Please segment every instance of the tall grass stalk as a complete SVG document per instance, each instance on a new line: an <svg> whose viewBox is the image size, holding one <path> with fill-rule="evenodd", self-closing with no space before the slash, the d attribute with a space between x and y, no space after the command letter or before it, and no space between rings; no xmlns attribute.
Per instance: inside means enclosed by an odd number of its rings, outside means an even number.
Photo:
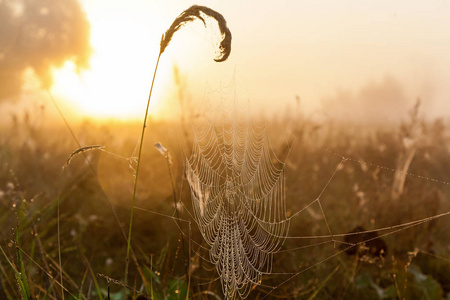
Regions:
<svg viewBox="0 0 450 300"><path fill-rule="evenodd" d="M138 155L134 181L134 184L132 200L130 216L129 227L127 242L127 246L125 268L125 284L127 284L128 273L129 265L129 258L131 242L131 238L133 217L135 202L137 187L138 178L140 166L142 149L145 131L147 124L147 120L149 107L153 88L158 67L160 59L162 53L160 52L158 56L153 76L151 86L147 103L145 115L142 129L140 142Z"/></svg>
<svg viewBox="0 0 450 300"><path fill-rule="evenodd" d="M60 196L59 198L60 193L58 193L57 206L57 235L58 251L59 267L60 277L61 275L60 280L61 288L64 288L63 281L62 263L61 254L61 249L60 230ZM64 300L64 292L62 289L61 293L62 295L62 299Z"/></svg>
<svg viewBox="0 0 450 300"><path fill-rule="evenodd" d="M183 12L177 17L169 28L162 36L160 44L160 48L154 72L148 99L142 130L138 155L134 181L133 193L128 235L127 242L127 249L125 267L125 283L126 285L128 280L129 258L131 243L131 238L133 217L137 186L142 150L145 131L147 124L148 111L155 79L160 58L169 44L174 34L187 23L197 19L202 21L206 27L206 23L203 14L215 19L217 22L222 36L222 40L219 46L220 54L214 61L221 62L226 60L230 54L231 50L231 33L227 26L226 21L221 14L207 7L203 6L193 5Z"/></svg>

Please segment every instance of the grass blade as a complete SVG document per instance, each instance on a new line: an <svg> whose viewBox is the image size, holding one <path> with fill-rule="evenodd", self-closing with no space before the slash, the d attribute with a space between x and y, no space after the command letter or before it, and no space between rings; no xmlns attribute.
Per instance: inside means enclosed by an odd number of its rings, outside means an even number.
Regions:
<svg viewBox="0 0 450 300"><path fill-rule="evenodd" d="M20 242L20 236L18 228L16 231L16 243L18 247L16 247L17 253L18 265L20 269L20 278L24 289L22 293L26 295L25 299L29 299L30 297L30 288L29 286L25 268L22 257L21 252L19 247L21 247Z"/></svg>
<svg viewBox="0 0 450 300"><path fill-rule="evenodd" d="M130 216L129 230L128 234L127 243L126 262L125 271L125 286L128 282L128 276L129 260L131 241L132 226L133 218L133 214L134 210L138 179L140 163L145 130L147 126L147 119L149 107L155 79L161 55L161 53L159 53L154 72L151 86L148 99L142 130L139 149L138 158L136 167L134 184L132 202Z"/></svg>
<svg viewBox="0 0 450 300"><path fill-rule="evenodd" d="M308 300L312 300L315 299L315 298L320 291L326 284L331 278L339 269L339 266L338 266L324 279L320 285L308 299Z"/></svg>
<svg viewBox="0 0 450 300"><path fill-rule="evenodd" d="M0 250L8 263L13 270L15 274L16 279L19 287L19 290L24 300L25 299L29 299L28 295L26 294L26 290L24 285L22 281L22 278L20 273L9 259L8 257L1 246L0 245Z"/></svg>

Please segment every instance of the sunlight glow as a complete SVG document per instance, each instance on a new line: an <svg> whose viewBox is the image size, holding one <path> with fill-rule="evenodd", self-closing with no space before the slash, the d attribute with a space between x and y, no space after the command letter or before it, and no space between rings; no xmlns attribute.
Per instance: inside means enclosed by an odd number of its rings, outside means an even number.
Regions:
<svg viewBox="0 0 450 300"><path fill-rule="evenodd" d="M151 34L148 29L148 17L144 14L138 15L125 11L120 6L109 5L106 10L97 3L97 6L91 5L85 5L87 15L91 24L91 42L94 52L90 61L90 69L77 72L75 64L68 60L62 67L53 71L55 82L51 90L56 96L69 102L74 109L84 116L100 118L141 119L144 115L154 68L159 50L159 37ZM150 110L151 115L157 114L160 99L165 97L164 92L170 82L171 68L166 65L162 64L158 71L158 87L154 89ZM148 10L148 7L142 7L141 10ZM139 10L135 6L133 10Z"/></svg>

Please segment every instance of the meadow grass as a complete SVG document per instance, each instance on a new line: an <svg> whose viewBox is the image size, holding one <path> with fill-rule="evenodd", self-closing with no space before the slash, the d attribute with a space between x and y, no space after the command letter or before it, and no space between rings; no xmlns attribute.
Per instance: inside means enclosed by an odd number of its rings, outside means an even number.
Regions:
<svg viewBox="0 0 450 300"><path fill-rule="evenodd" d="M104 152L86 152L98 175L94 175L81 155L74 156L64 172L60 190L62 275L59 275L56 218L58 192L54 179L61 177L61 168L77 146L68 136L63 126L27 125L25 119L18 118L17 123L2 129L0 178L2 239L1 272L2 299L15 299L28 290L19 283L26 277L31 295L35 298L61 299L63 291L59 283L64 277L65 296L80 299L106 299L109 286L111 299L123 297L123 287L96 275L101 274L124 283L123 266L127 242L105 204L107 196L117 211L121 225L126 224L130 211L127 201L132 190L132 169L127 174L128 161ZM448 210L449 186L430 179L447 179L450 162L448 151L448 127L440 120L429 122L420 120L425 140L420 142L408 171L424 177L407 176L402 196L396 202L390 199L396 172L360 163L367 162L381 166L395 166L403 148L403 125L383 129L351 127L347 124L304 122L301 130L291 125L292 135L299 139L287 165L287 195L289 211L294 212L304 207L314 199L341 158L335 153L354 158L359 162L349 162L333 180L324 195L322 204L333 232L346 233L359 226L369 229L395 225L436 215ZM440 218L383 238L388 248L384 259L358 258L342 254L302 273L277 289L269 297L332 299L362 299L397 298L414 299L422 297L444 296L449 292L448 218ZM164 157L153 147L142 154L142 183L136 194L136 207L142 208L135 213L133 246L141 273L135 268L130 269L130 288L157 299L186 296L188 285L177 224L170 218L145 211L157 212L169 216L173 214L173 189ZM73 127L74 131L85 144L102 144L107 150L123 156L131 155L136 142L130 136L139 130L139 125L110 124L106 126L85 123ZM297 272L325 259L335 252L333 245L325 244L304 250L291 250L306 244L299 241L289 241L274 258L274 267L281 272ZM206 298L208 294L221 295L220 285L215 281L205 285L198 284L217 279L214 269L193 252L189 272L193 278L189 289L192 298ZM182 181L182 157L177 136L166 134L168 127L176 131L177 124L150 122L151 128L146 139L149 144L160 141L171 151L176 190ZM325 234L326 230L317 207L312 207L293 222L290 232L302 236ZM293 121L289 115L272 121L272 131L277 132ZM284 280L278 275L268 275L263 278L263 284L276 285ZM189 190L186 183L178 195L190 210ZM278 154L286 150L286 140L274 138L273 144ZM263 298L270 290L256 286L250 297ZM201 242L198 230L193 226L191 239ZM180 210L181 218L186 218L186 213ZM22 248L20 259L16 247ZM130 297L139 296L130 290Z"/></svg>

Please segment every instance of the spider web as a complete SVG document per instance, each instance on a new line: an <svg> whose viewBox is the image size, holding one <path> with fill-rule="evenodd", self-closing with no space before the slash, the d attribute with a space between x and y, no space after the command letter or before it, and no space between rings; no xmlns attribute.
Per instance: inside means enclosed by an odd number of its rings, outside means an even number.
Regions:
<svg viewBox="0 0 450 300"><path fill-rule="evenodd" d="M208 247L210 260L215 265L220 277L223 293L232 299L237 291L242 298L247 297L253 285L261 284L262 274L271 274L273 254L279 251L288 233L289 219L286 215L286 199L284 181L284 163L277 158L269 142L266 126L253 123L248 117L241 121L234 118L220 122L204 121L194 127L194 142L191 157L186 159L186 176L190 187L194 218Z"/></svg>

